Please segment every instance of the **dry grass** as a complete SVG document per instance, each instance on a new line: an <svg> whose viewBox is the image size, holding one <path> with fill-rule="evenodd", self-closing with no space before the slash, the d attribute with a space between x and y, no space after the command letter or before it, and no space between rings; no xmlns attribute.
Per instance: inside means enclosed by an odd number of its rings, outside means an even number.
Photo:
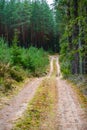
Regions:
<svg viewBox="0 0 87 130"><path fill-rule="evenodd" d="M53 69L52 76L55 77L57 73L57 71L56 60L54 58L53 63Z"/></svg>
<svg viewBox="0 0 87 130"><path fill-rule="evenodd" d="M18 123L17 121L15 128L14 126L13 130L52 130L49 128L54 128L53 123L54 119L53 121L55 115L54 114L54 110L56 102L56 95L57 97L56 92L57 94L56 87L56 83L54 78L49 78L48 80L48 78L44 80L38 89L36 94L31 102L28 107L26 112L24 114L22 118L18 120ZM50 122L51 120L51 124Z"/></svg>
<svg viewBox="0 0 87 130"><path fill-rule="evenodd" d="M71 82L73 87L73 88L76 93L77 93L77 97L78 97L80 104L81 102L81 107L85 109L87 112L87 75L73 75L69 77L70 84Z"/></svg>
<svg viewBox="0 0 87 130"><path fill-rule="evenodd" d="M80 103L82 108L87 112L87 96L84 95L80 88L78 88L78 86L70 81L68 81L71 85L71 86L77 95L77 97Z"/></svg>
<svg viewBox="0 0 87 130"><path fill-rule="evenodd" d="M82 91L78 88L77 87L75 84L73 87L77 94L77 96L80 102L81 102L81 106L84 108L87 108L87 97L84 95L83 95Z"/></svg>
<svg viewBox="0 0 87 130"><path fill-rule="evenodd" d="M17 83L19 82L14 82L13 85L14 86L13 89L9 90L8 92L4 92L0 91L0 109L1 109L6 105L8 105L11 98L18 94L19 90L20 92L21 90L24 86L26 84L28 84L26 83L30 81L33 80L28 78L26 79L22 82Z"/></svg>

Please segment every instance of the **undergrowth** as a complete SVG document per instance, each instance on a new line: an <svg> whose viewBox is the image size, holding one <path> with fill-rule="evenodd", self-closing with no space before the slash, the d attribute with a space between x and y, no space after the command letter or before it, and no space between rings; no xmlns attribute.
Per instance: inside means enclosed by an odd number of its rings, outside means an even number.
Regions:
<svg viewBox="0 0 87 130"><path fill-rule="evenodd" d="M17 45L15 42L10 48L8 45L5 41L4 39L0 38L0 91L4 92L8 92L9 90L13 89L14 85L13 86L14 82L22 82L25 78L33 76L39 76L37 77L45 75L47 73L46 70L49 62L48 58L48 54L46 52L45 53L43 49L39 49L32 47L26 49L18 46Z"/></svg>
<svg viewBox="0 0 87 130"><path fill-rule="evenodd" d="M50 125L48 121L49 120L51 120L47 118L49 118L49 115L51 115L50 118L53 118L54 114L53 115L53 111L56 101L56 91L55 80L53 79L45 79L42 83L38 89L36 94L31 102L28 107L26 112L24 114L22 118L18 120L14 128L12 129L15 130L42 130L40 129L46 130L44 129L50 130ZM55 120L52 120L51 125L53 125L53 121ZM51 127L52 129L52 126Z"/></svg>

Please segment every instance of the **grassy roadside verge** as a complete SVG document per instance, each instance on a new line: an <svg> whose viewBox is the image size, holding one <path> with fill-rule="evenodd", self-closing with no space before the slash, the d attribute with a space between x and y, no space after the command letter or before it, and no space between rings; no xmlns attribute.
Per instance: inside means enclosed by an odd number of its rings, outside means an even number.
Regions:
<svg viewBox="0 0 87 130"><path fill-rule="evenodd" d="M13 129L14 130L44 130L48 129L46 130L50 130L52 129L53 121L54 116L55 116L53 112L55 108L54 107L56 103L56 98L57 100L56 95L57 97L56 92L57 94L56 89L56 83L54 78L50 78L48 79L44 79L38 89L36 94L29 105L28 106L27 110L26 111L22 117L23 118L19 119ZM50 124L48 120L51 120L52 121ZM53 127L54 129L54 126Z"/></svg>
<svg viewBox="0 0 87 130"><path fill-rule="evenodd" d="M77 97L81 105L81 106L86 112L87 114L87 96L85 95L84 94L80 88L82 86L78 87L78 84L76 84L73 82L69 80L68 81L69 84L70 82L71 86L77 95Z"/></svg>
<svg viewBox="0 0 87 130"><path fill-rule="evenodd" d="M10 90L7 92L2 93L2 91L0 91L0 109L2 109L5 105L9 105L9 103L10 99L11 99L18 94L18 92L22 90L24 86L27 86L25 85L33 80L32 78L25 78L25 80L21 82L14 82L14 88Z"/></svg>
<svg viewBox="0 0 87 130"><path fill-rule="evenodd" d="M52 75L54 78L57 74L57 68L56 63L56 59L54 59L53 62L53 70Z"/></svg>

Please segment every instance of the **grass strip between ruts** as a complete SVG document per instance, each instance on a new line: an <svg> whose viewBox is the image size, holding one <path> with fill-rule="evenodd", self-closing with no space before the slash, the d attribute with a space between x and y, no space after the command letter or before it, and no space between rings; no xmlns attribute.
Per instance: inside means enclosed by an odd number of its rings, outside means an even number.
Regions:
<svg viewBox="0 0 87 130"><path fill-rule="evenodd" d="M49 127L53 128L51 127L53 126L49 126L48 120L49 120L51 119L48 119L52 117L52 119L54 115L53 110L56 103L56 85L55 78L48 78L50 79L46 78L48 79L44 79L38 89L34 97L31 102L30 102L26 111L22 117L23 118L19 119L13 129L14 130L39 130L43 129L43 130L47 129L47 130L51 128ZM52 125L52 123L50 124Z"/></svg>

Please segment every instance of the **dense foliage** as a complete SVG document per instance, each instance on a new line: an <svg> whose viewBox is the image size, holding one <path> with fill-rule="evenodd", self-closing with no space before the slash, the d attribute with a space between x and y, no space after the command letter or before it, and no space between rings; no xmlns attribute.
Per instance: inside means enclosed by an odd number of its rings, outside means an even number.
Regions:
<svg viewBox="0 0 87 130"><path fill-rule="evenodd" d="M60 35L60 42L61 50L60 55L61 69L64 75L75 74L82 74L87 73L87 63L86 65L87 59L87 0L59 0L57 1L56 2L56 19L58 28Z"/></svg>
<svg viewBox="0 0 87 130"><path fill-rule="evenodd" d="M32 0L32 2L29 0L0 0L0 37L5 37L9 44L10 45L12 44L12 40L14 36L15 32L15 28L18 33L18 38L19 42L18 44L25 47L28 47L32 45L36 47L42 47L47 50L48 48L54 50L55 50L55 46L57 46L56 41L58 40L57 35L55 30L56 26L53 12L50 8L46 1L47 0Z"/></svg>
<svg viewBox="0 0 87 130"><path fill-rule="evenodd" d="M23 81L23 79L27 76L41 76L46 74L46 72L47 66L49 62L48 63L48 58L47 53L42 49L43 48L39 49L32 47L26 49L24 48L18 47L15 43L13 46L9 47L7 45L3 39L0 39L0 87L1 87L3 83L5 88L6 89L11 88L11 87L13 80L18 81L16 82ZM4 89L3 86L2 89Z"/></svg>
<svg viewBox="0 0 87 130"><path fill-rule="evenodd" d="M55 0L55 4L54 5L55 9L49 7L49 6L46 1L47 0L31 0L33 1L27 0L0 0L0 37L3 37L0 41L0 61L1 61L5 64L11 63L10 64L10 65L15 66L20 66L24 69L26 69L31 73L34 75L40 75L40 73L44 72L45 65L47 64L46 54L44 54L43 49L39 50L29 46L33 46L39 48L43 48L47 50L52 50L56 52L60 50L60 58L61 70L64 75L67 76L70 74L83 74L87 73L87 44L86 46L87 38L87 1L85 0L84 1L80 0ZM3 38L7 41L7 44L4 44ZM59 44L60 42L60 46L59 48ZM28 49L26 48L31 47Z"/></svg>

